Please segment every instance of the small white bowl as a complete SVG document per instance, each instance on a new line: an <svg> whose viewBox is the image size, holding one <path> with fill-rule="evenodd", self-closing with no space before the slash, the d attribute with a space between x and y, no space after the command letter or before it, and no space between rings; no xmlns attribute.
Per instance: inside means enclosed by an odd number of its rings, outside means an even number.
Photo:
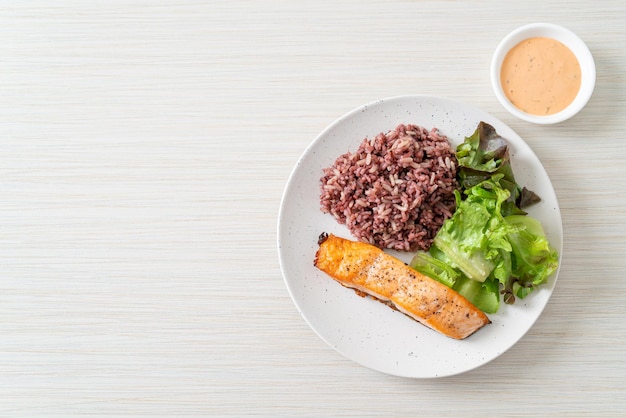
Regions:
<svg viewBox="0 0 626 418"><path fill-rule="evenodd" d="M575 34L566 28L554 24L544 23L536 23L523 26L515 30L505 37L497 47L492 59L490 71L492 87L500 103L513 115L528 122L539 124L554 124L567 120L576 114L586 105L592 94L595 86L596 74L594 59L585 43ZM522 111L509 101L502 88L500 77L502 63L509 50L524 40L532 37L543 37L555 39L569 48L575 55L580 65L581 71L581 84L577 96L566 108L557 113L543 116L530 114Z"/></svg>

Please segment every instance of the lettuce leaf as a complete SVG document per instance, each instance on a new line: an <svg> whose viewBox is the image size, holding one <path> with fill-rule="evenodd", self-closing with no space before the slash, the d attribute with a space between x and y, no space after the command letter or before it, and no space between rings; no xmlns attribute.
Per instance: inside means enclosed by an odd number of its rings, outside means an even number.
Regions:
<svg viewBox="0 0 626 418"><path fill-rule="evenodd" d="M533 192L517 184L511 165L507 141L496 132L495 128L484 122L480 122L475 132L457 147L456 154L459 168L458 176L462 189L468 189L498 174L502 174L501 186L510 192L509 198L502 206L503 216L515 214L526 214L525 208L540 201L539 197Z"/></svg>
<svg viewBox="0 0 626 418"><path fill-rule="evenodd" d="M486 313L495 313L498 311L500 303L499 284L497 280L489 279L482 283L463 277L457 281L453 287L454 290L463 295L475 305L479 309Z"/></svg>
<svg viewBox="0 0 626 418"><path fill-rule="evenodd" d="M460 276L460 273L458 272L447 263L439 259L432 256L429 252L420 251L415 254L410 263L410 266L414 269L429 277L433 278L449 287L453 287Z"/></svg>
<svg viewBox="0 0 626 418"><path fill-rule="evenodd" d="M528 294L537 286L546 283L550 275L555 272L558 267L558 254L550 245L546 237L540 222L532 217L526 216L513 215L506 218L508 224L519 226L518 230L509 237L512 248L512 262L511 271L512 283L505 283L511 292L520 298L524 298Z"/></svg>

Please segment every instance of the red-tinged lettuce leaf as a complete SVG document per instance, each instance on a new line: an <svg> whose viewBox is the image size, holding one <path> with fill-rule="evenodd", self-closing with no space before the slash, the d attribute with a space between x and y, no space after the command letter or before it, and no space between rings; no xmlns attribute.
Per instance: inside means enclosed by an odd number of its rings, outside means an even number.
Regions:
<svg viewBox="0 0 626 418"><path fill-rule="evenodd" d="M539 196L525 187L520 186L515 179L511 165L507 141L499 135L493 126L481 121L472 135L465 138L464 142L457 147L456 154L459 168L457 172L462 189L469 189L491 178L495 175L502 175L500 185L510 193L509 198L502 205L502 216L526 214L525 208L540 201Z"/></svg>

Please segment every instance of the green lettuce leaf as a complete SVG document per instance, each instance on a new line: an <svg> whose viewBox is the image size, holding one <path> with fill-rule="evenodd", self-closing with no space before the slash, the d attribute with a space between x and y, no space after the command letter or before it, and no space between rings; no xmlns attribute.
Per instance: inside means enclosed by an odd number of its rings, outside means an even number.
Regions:
<svg viewBox="0 0 626 418"><path fill-rule="evenodd" d="M479 309L486 313L495 313L498 311L500 303L499 284L497 280L489 279L482 283L469 279L465 277L461 277L452 288L469 300Z"/></svg>
<svg viewBox="0 0 626 418"><path fill-rule="evenodd" d="M466 190L466 199L460 200L457 196L457 208L452 217L446 221L434 239L433 246L446 255L448 262L470 279L483 283L496 267L500 250L511 251L511 246L507 239L508 234L515 229L514 225L507 223L501 215L501 206L509 197L509 191L502 188L498 182L503 176L499 174L492 179L484 181L478 185Z"/></svg>
<svg viewBox="0 0 626 418"><path fill-rule="evenodd" d="M550 275L558 269L558 255L556 250L551 247L546 237L541 222L529 216L511 215L505 219L509 224L517 226L517 231L511 234L508 239L512 247L512 270L510 276L514 278L512 292L520 298L524 298L537 286L546 283Z"/></svg>
<svg viewBox="0 0 626 418"><path fill-rule="evenodd" d="M445 262L437 258L433 257L429 252L419 251L413 257L409 265L414 269L429 277L433 278L449 287L453 287L457 279L461 274Z"/></svg>

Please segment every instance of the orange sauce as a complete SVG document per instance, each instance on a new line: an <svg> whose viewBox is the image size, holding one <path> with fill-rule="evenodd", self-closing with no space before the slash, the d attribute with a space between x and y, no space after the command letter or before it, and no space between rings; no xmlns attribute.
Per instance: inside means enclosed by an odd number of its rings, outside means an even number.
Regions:
<svg viewBox="0 0 626 418"><path fill-rule="evenodd" d="M560 42L550 38L542 37L535 37L524 40L511 49L505 57L501 69L500 80L504 93L511 103L524 112L535 115L549 115L557 113L567 107L575 98L580 88L581 80L581 69L578 61L570 49Z"/></svg>

